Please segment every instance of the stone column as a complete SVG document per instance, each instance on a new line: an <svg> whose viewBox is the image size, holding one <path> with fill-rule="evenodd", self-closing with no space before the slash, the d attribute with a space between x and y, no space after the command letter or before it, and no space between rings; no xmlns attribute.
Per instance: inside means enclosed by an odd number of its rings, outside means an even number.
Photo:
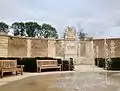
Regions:
<svg viewBox="0 0 120 91"><path fill-rule="evenodd" d="M29 39L27 39L27 57L30 57L31 55L31 40Z"/></svg>
<svg viewBox="0 0 120 91"><path fill-rule="evenodd" d="M91 54L92 62L93 66L95 63L95 53L94 44L92 40L91 42Z"/></svg>
<svg viewBox="0 0 120 91"><path fill-rule="evenodd" d="M53 39L49 39L48 42L48 57L56 57L56 51L55 42L57 42Z"/></svg>
<svg viewBox="0 0 120 91"><path fill-rule="evenodd" d="M65 59L65 41L61 41L62 49L62 59Z"/></svg>

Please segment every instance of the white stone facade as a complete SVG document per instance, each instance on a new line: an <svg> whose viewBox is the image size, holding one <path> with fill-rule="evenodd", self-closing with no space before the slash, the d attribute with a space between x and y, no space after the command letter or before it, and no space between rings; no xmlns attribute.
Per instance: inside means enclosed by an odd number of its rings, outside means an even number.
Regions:
<svg viewBox="0 0 120 91"><path fill-rule="evenodd" d="M66 28L65 34L65 38L61 40L58 41L62 41L61 45L63 49L62 48L63 52L62 51L63 55L61 56L63 59L67 59L68 60L69 58L73 58L74 62L74 64L93 64L94 62L94 55L92 41L86 40L81 40L77 39L76 33L75 29L74 29L70 27L69 26L67 30Z"/></svg>

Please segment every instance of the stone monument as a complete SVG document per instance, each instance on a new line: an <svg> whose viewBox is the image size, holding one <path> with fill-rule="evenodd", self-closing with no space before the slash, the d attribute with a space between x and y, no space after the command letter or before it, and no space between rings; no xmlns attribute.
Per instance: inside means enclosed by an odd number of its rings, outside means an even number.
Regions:
<svg viewBox="0 0 120 91"><path fill-rule="evenodd" d="M76 32L75 28L71 27L67 27L65 30L65 38L64 45L65 43L64 47L65 51L64 49L64 55L65 59L68 59L73 58L75 64L77 60L77 43L76 39L77 35L76 37Z"/></svg>
<svg viewBox="0 0 120 91"><path fill-rule="evenodd" d="M65 38L76 38L76 32L74 28L72 27L67 27L65 30Z"/></svg>

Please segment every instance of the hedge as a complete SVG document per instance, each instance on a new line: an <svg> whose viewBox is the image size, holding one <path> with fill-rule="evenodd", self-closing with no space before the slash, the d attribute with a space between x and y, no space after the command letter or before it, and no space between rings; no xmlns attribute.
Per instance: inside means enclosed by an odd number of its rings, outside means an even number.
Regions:
<svg viewBox="0 0 120 91"><path fill-rule="evenodd" d="M111 70L120 70L120 58L118 57L116 58L111 58L111 65L108 65L108 68L106 69ZM96 58L95 61L95 65L99 67L101 67L105 69L105 58ZM107 60L107 59L106 58L106 60Z"/></svg>
<svg viewBox="0 0 120 91"><path fill-rule="evenodd" d="M6 57L8 58L1 57L0 60L8 59L9 60L17 60L17 64L20 65L24 65L24 71L27 72L36 72L37 71L37 67L36 60L57 60L58 62L58 64L62 64L62 69L63 71L72 70L70 71L74 70L73 61L73 59L67 60L63 60L54 58L46 57L39 57L25 58L11 57Z"/></svg>

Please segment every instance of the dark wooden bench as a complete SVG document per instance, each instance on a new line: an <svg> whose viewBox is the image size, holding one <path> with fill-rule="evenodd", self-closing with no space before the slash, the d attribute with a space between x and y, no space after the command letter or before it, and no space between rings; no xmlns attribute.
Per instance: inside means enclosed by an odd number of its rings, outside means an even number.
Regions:
<svg viewBox="0 0 120 91"><path fill-rule="evenodd" d="M37 60L37 72L41 72L42 69L46 69L57 68L61 71L61 66L62 65L58 64L57 60Z"/></svg>
<svg viewBox="0 0 120 91"><path fill-rule="evenodd" d="M3 73L8 72L13 72L11 73L15 72L16 74L16 75L20 73L22 76L23 74L23 66L21 65L17 65L17 60L0 60L0 67L1 79L3 77Z"/></svg>

